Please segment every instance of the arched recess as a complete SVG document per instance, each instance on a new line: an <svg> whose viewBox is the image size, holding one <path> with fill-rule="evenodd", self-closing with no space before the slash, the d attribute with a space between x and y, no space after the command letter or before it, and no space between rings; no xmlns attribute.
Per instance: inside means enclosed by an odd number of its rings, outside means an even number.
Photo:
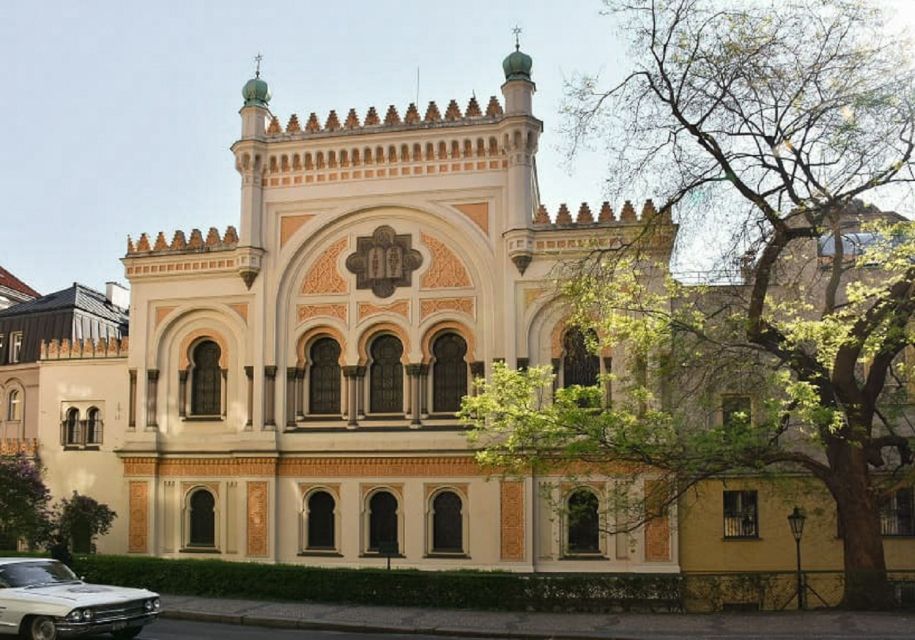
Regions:
<svg viewBox="0 0 915 640"><path fill-rule="evenodd" d="M318 324L310 327L301 333L295 343L295 360L297 368L302 368L308 363L309 351L310 346L318 339L324 337L329 337L335 339L341 347L341 352L339 364L342 366L347 362L345 358L347 343L344 333L338 327L328 324Z"/></svg>
<svg viewBox="0 0 915 640"><path fill-rule="evenodd" d="M149 347L148 360L151 369L157 369L159 374L154 386L150 382L145 392L157 394L152 406L156 411L155 423L160 430L178 432L187 429L184 421L190 410L189 390L193 381L192 352L201 342L210 341L218 347L219 355L221 405L219 415L206 417L216 421L223 421L234 426L243 426L247 412L246 401L250 399L244 388L251 384L244 374L243 365L248 364L244 359L247 352L248 330L241 317L226 305L212 304L192 307L186 306L175 310L157 330Z"/></svg>
<svg viewBox="0 0 915 640"><path fill-rule="evenodd" d="M331 416L341 414L343 409L344 393L342 370L345 364L346 341L342 332L334 326L318 324L301 333L296 345L296 365L293 371L288 371L286 396L292 400L292 407L287 407L287 426L294 426L296 422L310 415ZM314 349L329 341L338 350L334 368L330 362L316 362ZM328 372L328 366L337 371ZM321 352L326 353L327 349L322 347Z"/></svg>
<svg viewBox="0 0 915 640"><path fill-rule="evenodd" d="M451 331L461 335L467 344L467 350L466 361L470 363L476 361L476 344L474 332L463 320L450 318L435 320L425 327L420 328L422 339L421 343L422 363L429 364L431 357L431 344L440 334Z"/></svg>
<svg viewBox="0 0 915 640"><path fill-rule="evenodd" d="M433 555L465 556L469 553L469 509L466 488L449 485L437 487L428 494L426 505L426 554Z"/></svg>
<svg viewBox="0 0 915 640"><path fill-rule="evenodd" d="M340 550L341 524L341 514L339 493L337 487L328 485L317 485L302 488L300 551L306 553L310 552L325 553L329 551L336 551Z"/></svg>
<svg viewBox="0 0 915 640"><path fill-rule="evenodd" d="M397 336L400 340L403 347L403 354L400 361L404 364L409 363L409 358L411 347L411 342L409 336L409 328L403 324L392 319L384 321L376 322L361 331L358 340L358 349L359 365L364 367L369 361L369 344L378 336L386 333Z"/></svg>

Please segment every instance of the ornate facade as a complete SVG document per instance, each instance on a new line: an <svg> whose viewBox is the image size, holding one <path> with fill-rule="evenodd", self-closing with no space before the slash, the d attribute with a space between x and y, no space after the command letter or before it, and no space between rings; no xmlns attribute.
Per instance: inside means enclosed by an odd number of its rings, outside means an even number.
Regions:
<svg viewBox="0 0 915 640"><path fill-rule="evenodd" d="M640 213L627 201L616 215L607 202L597 210L583 204L574 218L564 204L552 219L540 201L535 160L542 123L534 116L530 59L518 50L506 59L502 97L459 105L395 108L319 118L291 116L284 128L268 108L269 90L259 76L245 85L241 135L232 147L242 186L238 229L146 234L129 241L123 262L131 287L131 344L96 350L47 343L42 354L42 453L55 494L77 489L111 505L120 515L111 534L98 541L100 551L177 557L196 554L232 559L356 566L378 566L380 554L396 553L399 565L426 568L498 568L523 571L678 571L675 512L629 534L609 535L598 525L608 514L612 473L571 487L554 478L503 479L480 470L454 413L475 376L484 376L498 360L517 366L556 363L560 384L596 380L597 373L625 366L625 353L590 357L564 325L565 311L552 291L551 270L564 258L635 238L647 223L659 227L651 250L668 257L676 228L647 201ZM104 438L94 446L69 447L57 437L70 406L104 406ZM547 499L544 484L561 494L560 503L593 514L573 523Z"/></svg>

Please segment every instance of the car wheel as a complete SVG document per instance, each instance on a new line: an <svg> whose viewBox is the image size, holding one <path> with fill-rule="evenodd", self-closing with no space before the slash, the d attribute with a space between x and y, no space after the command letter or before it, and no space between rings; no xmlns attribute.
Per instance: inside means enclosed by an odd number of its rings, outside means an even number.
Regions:
<svg viewBox="0 0 915 640"><path fill-rule="evenodd" d="M140 627L117 631L112 633L112 636L117 640L130 640L134 638L139 635L143 628Z"/></svg>
<svg viewBox="0 0 915 640"><path fill-rule="evenodd" d="M29 640L57 640L58 636L57 628L53 619L43 616L39 616L32 619L28 626L28 636Z"/></svg>

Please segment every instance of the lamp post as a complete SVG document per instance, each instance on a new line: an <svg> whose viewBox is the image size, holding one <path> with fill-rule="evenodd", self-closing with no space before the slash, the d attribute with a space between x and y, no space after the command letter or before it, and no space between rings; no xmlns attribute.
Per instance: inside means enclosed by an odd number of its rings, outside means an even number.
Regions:
<svg viewBox="0 0 915 640"><path fill-rule="evenodd" d="M801 564L800 543L806 518L799 508L795 506L792 513L787 517L790 529L796 543L797 571L797 601L799 610L805 608L803 603L804 597L802 579Z"/></svg>

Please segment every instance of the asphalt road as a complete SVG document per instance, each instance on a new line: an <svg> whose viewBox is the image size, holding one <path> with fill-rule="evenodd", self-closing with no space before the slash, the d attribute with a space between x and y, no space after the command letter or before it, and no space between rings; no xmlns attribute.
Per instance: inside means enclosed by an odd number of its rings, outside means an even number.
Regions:
<svg viewBox="0 0 915 640"><path fill-rule="evenodd" d="M323 631L270 629L261 627L164 619L160 619L149 626L138 636L137 640L257 640L269 638L308 640L376 640L380 638L387 640L445 640L445 638L437 636L354 633Z"/></svg>

